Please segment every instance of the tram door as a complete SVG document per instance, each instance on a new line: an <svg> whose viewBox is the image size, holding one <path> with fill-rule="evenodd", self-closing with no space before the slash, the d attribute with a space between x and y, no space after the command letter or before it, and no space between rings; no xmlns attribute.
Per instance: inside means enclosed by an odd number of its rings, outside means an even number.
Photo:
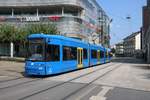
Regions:
<svg viewBox="0 0 150 100"><path fill-rule="evenodd" d="M100 64L100 50L98 50L97 53L97 64Z"/></svg>
<svg viewBox="0 0 150 100"><path fill-rule="evenodd" d="M82 68L83 68L83 48L77 48L77 64L79 65L77 65L79 69Z"/></svg>

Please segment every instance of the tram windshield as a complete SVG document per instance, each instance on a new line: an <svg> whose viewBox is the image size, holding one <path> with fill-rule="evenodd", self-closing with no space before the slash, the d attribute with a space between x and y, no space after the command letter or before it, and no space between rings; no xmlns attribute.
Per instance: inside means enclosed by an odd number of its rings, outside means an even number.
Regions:
<svg viewBox="0 0 150 100"><path fill-rule="evenodd" d="M29 40L28 53L28 59L26 60L37 61L44 61L45 57L45 52L44 54L45 49L44 40L42 39L31 39Z"/></svg>

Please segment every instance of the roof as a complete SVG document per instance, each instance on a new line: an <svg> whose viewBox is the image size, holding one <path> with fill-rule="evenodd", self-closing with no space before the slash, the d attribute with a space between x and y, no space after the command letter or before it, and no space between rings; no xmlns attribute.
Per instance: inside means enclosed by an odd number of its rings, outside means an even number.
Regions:
<svg viewBox="0 0 150 100"><path fill-rule="evenodd" d="M36 33L38 34L32 34L28 36L29 40L31 38L53 38L57 39L66 40L79 43L85 44L89 44L88 42L84 42L80 40L76 39L63 36L59 35L49 35L41 33ZM92 44L90 44L91 46L95 47L99 47L104 48L104 47Z"/></svg>
<svg viewBox="0 0 150 100"><path fill-rule="evenodd" d="M0 0L0 7L35 7L44 6L59 5L73 5L78 7L82 7L74 0L70 0L72 1L68 0L62 0L64 1L60 0Z"/></svg>
<svg viewBox="0 0 150 100"><path fill-rule="evenodd" d="M133 33L122 40L125 40L130 39L134 37L138 34L142 32L139 31L134 33Z"/></svg>
<svg viewBox="0 0 150 100"><path fill-rule="evenodd" d="M123 45L124 42L122 41L116 44L114 45Z"/></svg>
<svg viewBox="0 0 150 100"><path fill-rule="evenodd" d="M98 48L105 49L103 48L105 47L101 46L95 44L91 44L89 45L93 48Z"/></svg>

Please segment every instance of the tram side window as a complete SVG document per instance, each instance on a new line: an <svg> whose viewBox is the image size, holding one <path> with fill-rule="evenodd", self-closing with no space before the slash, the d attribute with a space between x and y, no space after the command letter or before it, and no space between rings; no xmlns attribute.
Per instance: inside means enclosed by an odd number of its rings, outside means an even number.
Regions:
<svg viewBox="0 0 150 100"><path fill-rule="evenodd" d="M72 47L64 46L63 49L63 59L64 61L71 60L77 60L77 48L76 47Z"/></svg>
<svg viewBox="0 0 150 100"><path fill-rule="evenodd" d="M100 51L100 58L104 58L104 52L102 51Z"/></svg>
<svg viewBox="0 0 150 100"><path fill-rule="evenodd" d="M91 51L92 55L92 58L97 58L97 50L93 50Z"/></svg>
<svg viewBox="0 0 150 100"><path fill-rule="evenodd" d="M48 45L46 51L47 51L46 54L46 60L49 61L60 61L60 46L58 45Z"/></svg>
<svg viewBox="0 0 150 100"><path fill-rule="evenodd" d="M83 49L83 54L84 52L83 57L85 59L87 59L87 49Z"/></svg>

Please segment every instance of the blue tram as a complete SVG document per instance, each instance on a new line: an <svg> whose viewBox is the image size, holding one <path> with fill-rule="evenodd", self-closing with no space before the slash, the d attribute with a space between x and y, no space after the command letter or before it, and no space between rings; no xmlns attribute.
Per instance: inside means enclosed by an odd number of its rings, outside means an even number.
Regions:
<svg viewBox="0 0 150 100"><path fill-rule="evenodd" d="M63 36L53 35L37 34L33 34L28 37L29 44L28 49L28 57L26 60L25 69L25 73L28 75L49 75L61 73L70 71L74 70L88 67L109 62L110 60L109 54L110 50L101 46L98 46L87 43L84 42L76 39L68 38Z"/></svg>

